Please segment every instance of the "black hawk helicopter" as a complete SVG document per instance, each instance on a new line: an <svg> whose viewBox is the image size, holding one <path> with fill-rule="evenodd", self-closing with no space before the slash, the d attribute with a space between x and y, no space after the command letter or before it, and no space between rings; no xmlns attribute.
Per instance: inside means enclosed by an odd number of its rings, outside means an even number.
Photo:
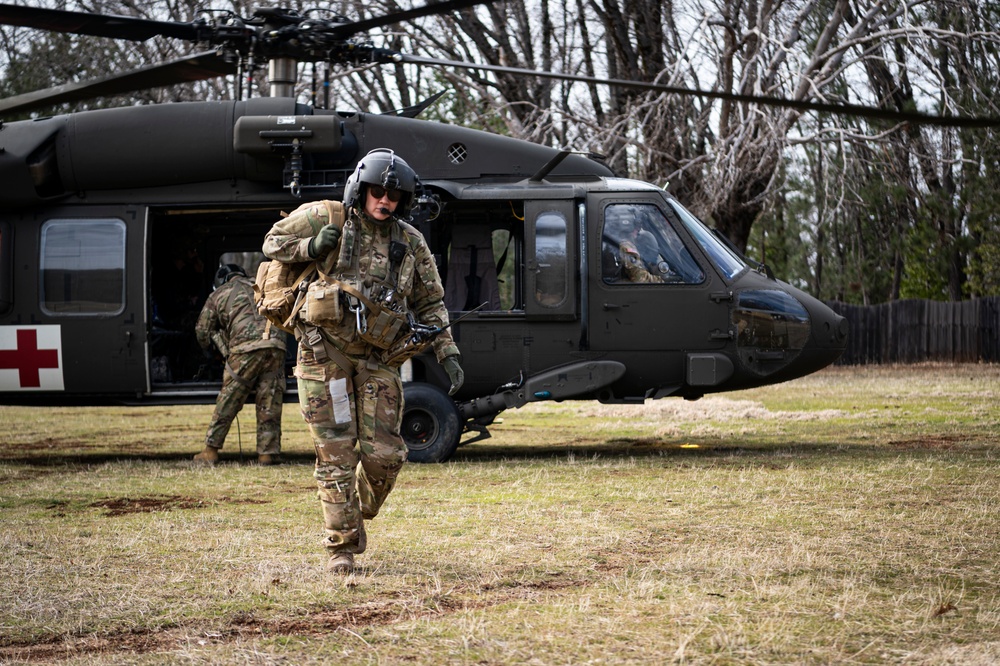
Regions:
<svg viewBox="0 0 1000 666"><path fill-rule="evenodd" d="M212 14L190 22L159 21L0 4L0 23L138 41L161 35L209 46L202 54L99 79L0 100L0 117L53 104L244 71L268 61L272 96L231 101L178 103L97 110L0 124L0 401L45 404L212 402L218 392L222 368L210 366L194 343L193 324L220 264L237 263L254 275L264 235L279 215L310 199L337 199L359 158L374 148L391 148L406 159L422 180L414 223L424 234L439 263L452 320L471 312L453 327L467 378L454 400L447 395L448 380L432 357L416 356L406 366L403 434L413 461L445 461L459 445L489 437L488 428L501 411L542 400L597 400L608 403L635 403L671 396L687 398L781 382L806 375L833 363L847 346L847 322L818 300L771 275L769 270L744 257L659 186L615 176L596 156L576 154L468 128L416 119L416 111L383 115L312 108L293 99L297 61L420 62L487 69L492 67L414 57L374 47L355 34L401 21L472 6L484 0L452 0L363 21L309 18L287 9L260 9L249 18ZM631 244L641 261L623 261L625 244ZM493 67L547 77L554 74Z"/></svg>

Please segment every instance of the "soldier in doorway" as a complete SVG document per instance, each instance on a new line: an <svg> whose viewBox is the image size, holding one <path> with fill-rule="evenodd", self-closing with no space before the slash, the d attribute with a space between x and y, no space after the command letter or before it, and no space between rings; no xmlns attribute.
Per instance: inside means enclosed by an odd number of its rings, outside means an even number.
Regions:
<svg viewBox="0 0 1000 666"><path fill-rule="evenodd" d="M256 413L257 421L256 444L259 464L268 465L279 462L281 447L281 416L286 379L284 370L287 338L286 332L271 326L256 310L252 283L243 268L235 264L226 264L219 268L215 278L218 286L208 298L199 316L195 329L198 344L208 353L213 347L225 361L223 384L217 398L215 410L207 432L204 450L194 457L194 461L212 464L216 463L231 425L252 391L256 393Z"/></svg>

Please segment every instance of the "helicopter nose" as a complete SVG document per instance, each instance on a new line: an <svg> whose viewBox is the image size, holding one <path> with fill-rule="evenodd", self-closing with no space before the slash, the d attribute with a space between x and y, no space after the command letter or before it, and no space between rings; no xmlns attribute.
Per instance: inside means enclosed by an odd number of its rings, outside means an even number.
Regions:
<svg viewBox="0 0 1000 666"><path fill-rule="evenodd" d="M799 293L799 299L808 310L811 323L811 335L801 354L800 363L810 372L821 369L835 362L845 352L849 339L849 321L819 300Z"/></svg>
<svg viewBox="0 0 1000 666"><path fill-rule="evenodd" d="M740 367L755 377L767 377L769 381L784 381L809 374L829 365L838 359L847 347L849 323L824 303L787 283L774 282L763 288L756 285L738 292L734 312L734 322L737 332L737 350Z"/></svg>
<svg viewBox="0 0 1000 666"><path fill-rule="evenodd" d="M813 336L817 345L828 350L831 354L830 363L834 362L846 349L849 337L849 323L846 318L838 314L822 303L822 311L814 313Z"/></svg>

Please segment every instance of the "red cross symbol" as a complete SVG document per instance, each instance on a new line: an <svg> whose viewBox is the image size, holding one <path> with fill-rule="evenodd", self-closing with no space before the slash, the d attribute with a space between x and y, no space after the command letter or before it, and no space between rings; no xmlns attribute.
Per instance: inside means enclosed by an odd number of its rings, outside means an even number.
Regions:
<svg viewBox="0 0 1000 666"><path fill-rule="evenodd" d="M36 388L41 386L39 370L43 368L48 369L58 368L58 350L52 349L38 350L37 331L33 329L21 329L16 331L17 340L16 349L12 350L0 350L0 369L17 369L19 373L19 380L21 388Z"/></svg>

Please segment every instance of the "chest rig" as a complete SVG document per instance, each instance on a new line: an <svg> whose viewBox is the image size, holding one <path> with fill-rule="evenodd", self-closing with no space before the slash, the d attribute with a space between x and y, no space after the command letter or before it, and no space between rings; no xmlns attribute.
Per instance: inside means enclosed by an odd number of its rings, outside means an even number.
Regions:
<svg viewBox="0 0 1000 666"><path fill-rule="evenodd" d="M366 225L352 215L344 225L337 256L329 273L320 270L318 279L310 284L303 318L308 322L322 327L346 344L359 339L381 350L387 350L410 333L407 300L413 290L415 275L415 257L405 230L397 223L390 224L386 235L374 225Z"/></svg>

